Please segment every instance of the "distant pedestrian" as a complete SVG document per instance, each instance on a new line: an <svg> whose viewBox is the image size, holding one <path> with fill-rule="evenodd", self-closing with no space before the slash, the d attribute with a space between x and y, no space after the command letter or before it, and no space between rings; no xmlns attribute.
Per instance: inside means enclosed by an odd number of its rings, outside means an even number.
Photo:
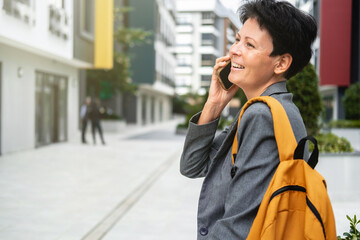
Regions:
<svg viewBox="0 0 360 240"><path fill-rule="evenodd" d="M81 107L80 112L81 121L82 127L82 143L87 144L85 135L86 133L87 123L89 119L89 113L91 101L91 99L90 97L86 97L85 101Z"/></svg>
<svg viewBox="0 0 360 240"><path fill-rule="evenodd" d="M100 105L100 103L99 99L96 98L91 104L90 106L89 117L90 115L92 129L93 143L96 144L96 128L99 132L99 134L103 145L105 145L105 141L104 140L101 126L100 122L101 114L103 113L103 109Z"/></svg>

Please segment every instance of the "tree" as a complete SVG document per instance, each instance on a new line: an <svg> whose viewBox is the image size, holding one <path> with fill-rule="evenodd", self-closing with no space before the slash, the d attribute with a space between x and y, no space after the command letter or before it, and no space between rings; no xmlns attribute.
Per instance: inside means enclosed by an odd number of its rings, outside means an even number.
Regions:
<svg viewBox="0 0 360 240"><path fill-rule="evenodd" d="M110 70L87 70L88 89L86 90L89 94L92 88L93 93L103 99L109 99L116 92L129 92L133 93L136 89L136 85L131 84L130 59L128 52L129 48L130 48L151 42L149 38L152 34L151 32L141 29L129 28L124 24L125 15L132 11L132 9L128 7L123 7L121 8L115 8L114 17L114 25L116 28L114 31L114 43L115 47L113 68Z"/></svg>
<svg viewBox="0 0 360 240"><path fill-rule="evenodd" d="M314 135L319 132L319 127L318 120L319 116L322 111L322 102L321 97L319 92L318 81L318 77L316 73L315 69L310 62L303 70L293 77L287 81L287 87L290 92L293 93L293 101L298 108L304 121L307 131L308 135Z"/></svg>
<svg viewBox="0 0 360 240"><path fill-rule="evenodd" d="M345 119L350 120L359 120L360 118L360 83L355 83L357 84L352 84L345 92L345 94L342 100L344 107L345 115Z"/></svg>

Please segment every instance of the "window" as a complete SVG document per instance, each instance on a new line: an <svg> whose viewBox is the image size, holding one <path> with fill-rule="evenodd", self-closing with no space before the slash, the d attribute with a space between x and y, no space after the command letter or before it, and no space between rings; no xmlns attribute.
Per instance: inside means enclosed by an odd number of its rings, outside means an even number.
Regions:
<svg viewBox="0 0 360 240"><path fill-rule="evenodd" d="M178 66L191 66L192 60L192 56L190 55L178 55L177 60Z"/></svg>
<svg viewBox="0 0 360 240"><path fill-rule="evenodd" d="M192 15L190 14L178 14L177 18L176 19L177 24L180 25L191 25L192 23Z"/></svg>
<svg viewBox="0 0 360 240"><path fill-rule="evenodd" d="M216 61L216 57L214 55L210 54L204 54L202 55L201 66L214 66Z"/></svg>
<svg viewBox="0 0 360 240"><path fill-rule="evenodd" d="M215 18L215 14L212 12L203 12L202 15L202 20L210 20Z"/></svg>
<svg viewBox="0 0 360 240"><path fill-rule="evenodd" d="M322 120L327 123L334 119L335 100L335 96L332 94L326 94L323 96L323 100L324 112L322 116L323 119Z"/></svg>
<svg viewBox="0 0 360 240"><path fill-rule="evenodd" d="M318 70L319 66L318 64L319 54L319 49L315 49L314 58L314 67L317 72L318 74L319 72L319 68Z"/></svg>
<svg viewBox="0 0 360 240"><path fill-rule="evenodd" d="M155 121L155 113L156 115L155 108L155 97L151 96L153 97L150 97L151 103L151 123L154 123Z"/></svg>
<svg viewBox="0 0 360 240"><path fill-rule="evenodd" d="M201 75L201 87L209 87L211 82L211 75Z"/></svg>
<svg viewBox="0 0 360 240"><path fill-rule="evenodd" d="M215 23L215 19L216 17L214 13L212 12L203 12L202 15L202 25L213 25Z"/></svg>
<svg viewBox="0 0 360 240"><path fill-rule="evenodd" d="M202 46L212 46L216 47L216 36L214 34L210 33L203 33L202 36Z"/></svg>
<svg viewBox="0 0 360 240"><path fill-rule="evenodd" d="M81 36L89 40L93 41L94 37L94 19L95 19L94 15L95 11L94 4L94 0L80 0L80 30Z"/></svg>
<svg viewBox="0 0 360 240"><path fill-rule="evenodd" d="M190 85L188 84L187 83L187 77L179 76L176 78L176 86L178 87L182 87Z"/></svg>
<svg viewBox="0 0 360 240"><path fill-rule="evenodd" d="M148 97L146 95L142 95L141 98L141 115L142 125L145 125L147 122L147 103Z"/></svg>
<svg viewBox="0 0 360 240"><path fill-rule="evenodd" d="M313 5L313 15L316 20L317 24L319 24L320 18L320 5L318 0L314 0Z"/></svg>

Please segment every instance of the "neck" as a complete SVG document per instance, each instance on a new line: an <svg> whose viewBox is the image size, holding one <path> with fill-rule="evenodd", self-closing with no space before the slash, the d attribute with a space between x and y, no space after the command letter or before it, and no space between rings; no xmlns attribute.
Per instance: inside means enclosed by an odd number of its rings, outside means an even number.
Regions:
<svg viewBox="0 0 360 240"><path fill-rule="evenodd" d="M284 79L283 78L280 78L276 79L272 79L265 84L261 86L257 86L252 89L243 89L244 92L248 100L249 100L253 98L261 96L262 93L270 86L276 83L284 81Z"/></svg>

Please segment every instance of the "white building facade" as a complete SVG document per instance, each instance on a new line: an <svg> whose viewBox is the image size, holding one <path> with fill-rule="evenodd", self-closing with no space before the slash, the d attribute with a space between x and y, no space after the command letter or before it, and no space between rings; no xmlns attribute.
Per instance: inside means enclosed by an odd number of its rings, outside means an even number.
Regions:
<svg viewBox="0 0 360 240"><path fill-rule="evenodd" d="M236 31L240 28L240 21L237 15L231 10L227 8L218 0L177 0L177 22L176 51L177 57L176 80L176 93L180 95L191 93L205 94L210 85L212 70L217 58L228 54L229 48L235 40Z"/></svg>
<svg viewBox="0 0 360 240"><path fill-rule="evenodd" d="M76 42L75 37L82 34L89 38L85 41L94 41L93 37L94 16L88 16L83 10L89 7L93 9L95 1L81 1L77 5L71 0L54 0L50 1L34 0L0 0L0 128L0 150L1 154L39 147L53 143L65 141L76 136L78 131L79 115L79 68L89 68L94 67L94 56L87 57L77 57L82 52L74 48ZM89 48L83 49L93 54L95 44L91 43ZM74 31L75 23L83 23L80 25L81 32Z"/></svg>
<svg viewBox="0 0 360 240"><path fill-rule="evenodd" d="M133 57L131 62L132 82L138 85L138 90L134 96L128 96L125 100L124 113L127 123L131 123L139 125L146 125L161 122L171 119L172 115L172 100L175 90L175 76L176 60L174 50L176 31L176 24L175 20L176 10L175 0L153 0L139 1L129 0L127 5L135 9L129 15L128 26L134 28L141 28L147 31L153 32L151 44L147 44L131 49L130 53Z"/></svg>

